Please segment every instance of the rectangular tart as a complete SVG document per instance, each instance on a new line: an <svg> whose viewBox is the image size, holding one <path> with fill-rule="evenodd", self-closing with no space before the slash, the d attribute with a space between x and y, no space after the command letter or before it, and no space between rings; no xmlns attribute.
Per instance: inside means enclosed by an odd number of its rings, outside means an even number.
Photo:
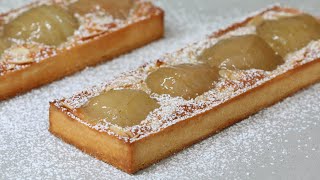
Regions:
<svg viewBox="0 0 320 180"><path fill-rule="evenodd" d="M117 8L121 6L121 2L131 2L132 6L125 18L120 18L112 16L107 10L98 9L94 11L83 14L75 12L74 16L79 21L79 26L69 38L64 42L56 46L37 42L18 39L13 39L11 45L5 49L0 58L0 100L5 99L61 78L76 72L88 66L92 66L115 57L163 37L164 31L164 12L159 8L148 2L137 0L108 0L107 8L113 8L113 3L118 5ZM0 15L0 39L6 28L6 24L12 22L17 17L28 10L43 6L58 6L67 9L72 1L47 0L32 3L19 9L13 10L7 13ZM20 27L17 23L7 29L9 35L16 36L18 35L13 33L16 29L9 29L15 26ZM21 18L28 24L30 19ZM3 44L0 41L0 52ZM83 5L77 9L83 10ZM76 0L84 2L89 0ZM40 18L47 18L45 15ZM94 2L103 2L95 0Z"/></svg>
<svg viewBox="0 0 320 180"><path fill-rule="evenodd" d="M230 37L256 33L256 25L261 18L265 20L276 19L285 16L292 16L302 14L299 10L279 7L272 7L231 26L215 33L200 42L192 44L174 53L165 55L155 62L147 64L134 71L126 73L105 84L91 88L71 97L50 102L49 131L66 142L93 156L118 168L128 173L134 173L155 163L173 154L238 122L262 109L272 105L289 96L303 88L320 81L320 40L311 41L304 47L285 56L284 63L271 71L253 69L241 71L220 71L222 77L214 88L193 99L186 100L182 98L151 93L149 88L145 85L146 77L160 67L185 63L193 63L197 61L196 57L207 48L223 39ZM93 123L84 119L79 109L101 93L119 89L138 89L148 93L160 103L160 107L148 114L147 118L137 125L122 127L107 120L97 121Z"/></svg>

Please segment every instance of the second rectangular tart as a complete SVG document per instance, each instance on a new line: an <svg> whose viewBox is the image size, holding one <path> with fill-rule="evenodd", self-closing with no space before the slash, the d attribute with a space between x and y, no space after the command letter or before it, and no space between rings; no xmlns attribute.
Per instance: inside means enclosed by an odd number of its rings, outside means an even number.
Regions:
<svg viewBox="0 0 320 180"><path fill-rule="evenodd" d="M28 23L31 19L22 19L26 16L33 16L27 12L43 6L44 11L49 11L47 7L56 6L63 8L69 8L69 1L61 1L50 0L46 1L36 2L16 10L0 15L0 92L0 100L5 99L61 78L76 72L88 66L92 66L142 46L163 36L164 32L164 12L159 8L150 3L136 0L119 0L121 1L110 0L104 1L109 3L107 7L122 7L121 2L128 2L132 3L128 14L125 18L114 13L115 17L108 14L108 8L106 11L99 9L93 11L85 14L81 14L83 5L81 4L89 0L76 0L82 5L74 8L76 18L79 22L79 26L72 36L68 37L66 41L58 45L48 45L30 40L25 41L18 39L17 35L12 33L16 30L8 25L12 21L20 20L23 23ZM3 39L2 34L8 34L11 44L3 43ZM21 22L17 22L11 26L18 26ZM45 14L42 18L49 18ZM7 32L1 32L8 28ZM42 13L40 9L37 13ZM42 19L38 20L42 23ZM53 40L50 39L44 42ZM94 3L97 1L90 1Z"/></svg>
<svg viewBox="0 0 320 180"><path fill-rule="evenodd" d="M171 74L172 69L178 70L182 68L190 70L190 66L184 65L188 63L194 65L199 63L198 57L203 55L206 49L222 43L227 47L229 40L232 40L231 46L226 49L227 55L240 48L245 50L243 62L251 62L247 54L255 55L257 51L251 51L252 46L247 46L241 41L241 46L233 47L240 36L252 42L254 49L264 49L264 52L271 51L259 42L259 38L251 36L257 34L257 28L264 20L269 21L282 19L289 20L291 25L295 23L289 18L301 15L309 21L310 17L296 10L278 7L273 7L217 33L202 41L188 46L174 53L166 55L154 63L148 64L136 70L125 74L101 86L98 86L68 98L54 101L50 103L50 132L67 142L96 157L115 166L120 169L129 173L134 173L217 132L245 118L254 113L279 101L297 91L320 80L320 39L310 41L304 46L285 55L282 62L279 58L285 50L274 47L279 53L271 56L276 66L268 61L256 64L252 62L245 65L257 67L243 70L241 64L236 60L231 68L228 61L223 64L227 69L219 69L219 81L212 88L194 96L184 89L191 89L197 81L205 82L202 73L206 76L217 75L200 65L200 71L187 71L186 75L191 73L190 81L196 82L192 84L184 81L187 85L180 89L183 93L177 96L167 88L161 91L155 92L149 82L149 77L160 69L167 68L159 74ZM101 106L100 111L93 111L97 114L104 113L105 119L89 119L86 114L92 111L91 107L98 106L102 103L110 106ZM140 115L142 110L155 107L141 122L135 122L135 116L131 117L130 114ZM170 78L166 78L163 82L167 87L176 88ZM154 100L146 99L144 104L137 105L146 94ZM136 93L135 98L128 98L127 90L131 93ZM115 104L119 105L116 112L111 107ZM183 79L185 74L177 71L183 75L175 80ZM235 66L240 69L229 70ZM218 52L224 54L224 48ZM96 99L104 95L105 99ZM158 101L159 107L152 101ZM173 93L170 96L163 92ZM121 121L129 118L129 122ZM138 94L137 90L145 92ZM120 97L116 92L122 92ZM133 108L131 112L125 110Z"/></svg>

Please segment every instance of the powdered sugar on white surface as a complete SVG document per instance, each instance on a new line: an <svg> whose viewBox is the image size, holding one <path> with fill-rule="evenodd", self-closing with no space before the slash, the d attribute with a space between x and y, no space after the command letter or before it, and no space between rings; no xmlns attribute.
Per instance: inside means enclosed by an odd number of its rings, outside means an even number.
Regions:
<svg viewBox="0 0 320 180"><path fill-rule="evenodd" d="M319 84L313 86L274 106L263 111L200 143L158 163L134 176L128 175L112 167L85 154L54 137L47 131L48 125L48 102L53 99L69 96L84 89L111 79L123 72L134 69L147 62L156 59L166 52L172 52L190 43L201 39L206 35L217 29L239 20L239 16L244 16L251 11L266 6L262 3L250 8L236 8L229 9L228 13L217 10L211 14L225 16L208 16L209 13L198 13L204 11L205 1L195 4L189 0L187 4L176 2L165 1L157 2L167 10L166 19L167 27L166 38L126 55L120 57L112 61L93 68L89 68L82 72L15 98L0 103L0 179L120 179L127 178L158 179L174 179L181 178L186 179L205 178L252 179L289 177L294 178L309 178L316 177L320 158L320 144L319 139L320 125ZM304 8L312 12L316 12L313 8L314 4L310 3L309 8ZM225 3L225 7L233 7ZM6 7L1 4L1 8Z"/></svg>

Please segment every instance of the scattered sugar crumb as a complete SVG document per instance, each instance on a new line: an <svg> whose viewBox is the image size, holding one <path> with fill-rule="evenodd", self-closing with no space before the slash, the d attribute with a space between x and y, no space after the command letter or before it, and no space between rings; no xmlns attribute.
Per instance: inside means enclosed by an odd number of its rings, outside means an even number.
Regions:
<svg viewBox="0 0 320 180"><path fill-rule="evenodd" d="M173 52L189 43L200 40L211 32L236 21L250 12L269 3L265 1L252 1L251 6L242 9L238 6L230 9L216 8L216 12L210 12L218 16L208 16L204 13L198 13L203 3L195 3L191 4L194 10L187 9L183 1L157 1L166 11L166 38L99 66L87 69L79 73L12 99L0 102L0 179L93 179L155 179L286 179L317 179L320 149L319 133L320 129L320 95L320 84L314 85L275 105L260 112L212 137L211 137L132 176L127 174L80 151L56 138L48 132L48 102L53 99L70 96L77 92L100 83L110 80L124 72L134 69L152 60L156 59L166 52ZM305 2L297 1L297 7L301 6L311 12L318 13L317 0L313 2ZM21 5L22 0L14 2L10 1L0 1L0 10L6 10L10 7ZM297 139L301 140L299 149ZM165 5L172 2L174 5ZM307 148L302 146L308 144Z"/></svg>

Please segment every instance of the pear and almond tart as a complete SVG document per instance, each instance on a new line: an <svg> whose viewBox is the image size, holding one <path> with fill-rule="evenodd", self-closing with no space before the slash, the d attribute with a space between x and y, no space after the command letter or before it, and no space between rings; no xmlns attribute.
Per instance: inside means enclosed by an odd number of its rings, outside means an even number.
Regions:
<svg viewBox="0 0 320 180"><path fill-rule="evenodd" d="M190 45L176 52L165 55L153 63L149 63L133 71L122 75L104 84L82 92L71 97L53 101L50 105L50 132L87 153L110 164L128 173L134 173L215 133L251 115L320 80L320 24L318 19L294 9L273 7L235 24L224 30L219 31L199 42Z"/></svg>
<svg viewBox="0 0 320 180"><path fill-rule="evenodd" d="M19 9L13 10L5 14L0 15L0 100L5 99L61 78L76 72L88 66L92 66L137 48L162 37L164 32L163 11L149 2L137 0L69 0L65 1L57 0L46 0L32 3Z"/></svg>

